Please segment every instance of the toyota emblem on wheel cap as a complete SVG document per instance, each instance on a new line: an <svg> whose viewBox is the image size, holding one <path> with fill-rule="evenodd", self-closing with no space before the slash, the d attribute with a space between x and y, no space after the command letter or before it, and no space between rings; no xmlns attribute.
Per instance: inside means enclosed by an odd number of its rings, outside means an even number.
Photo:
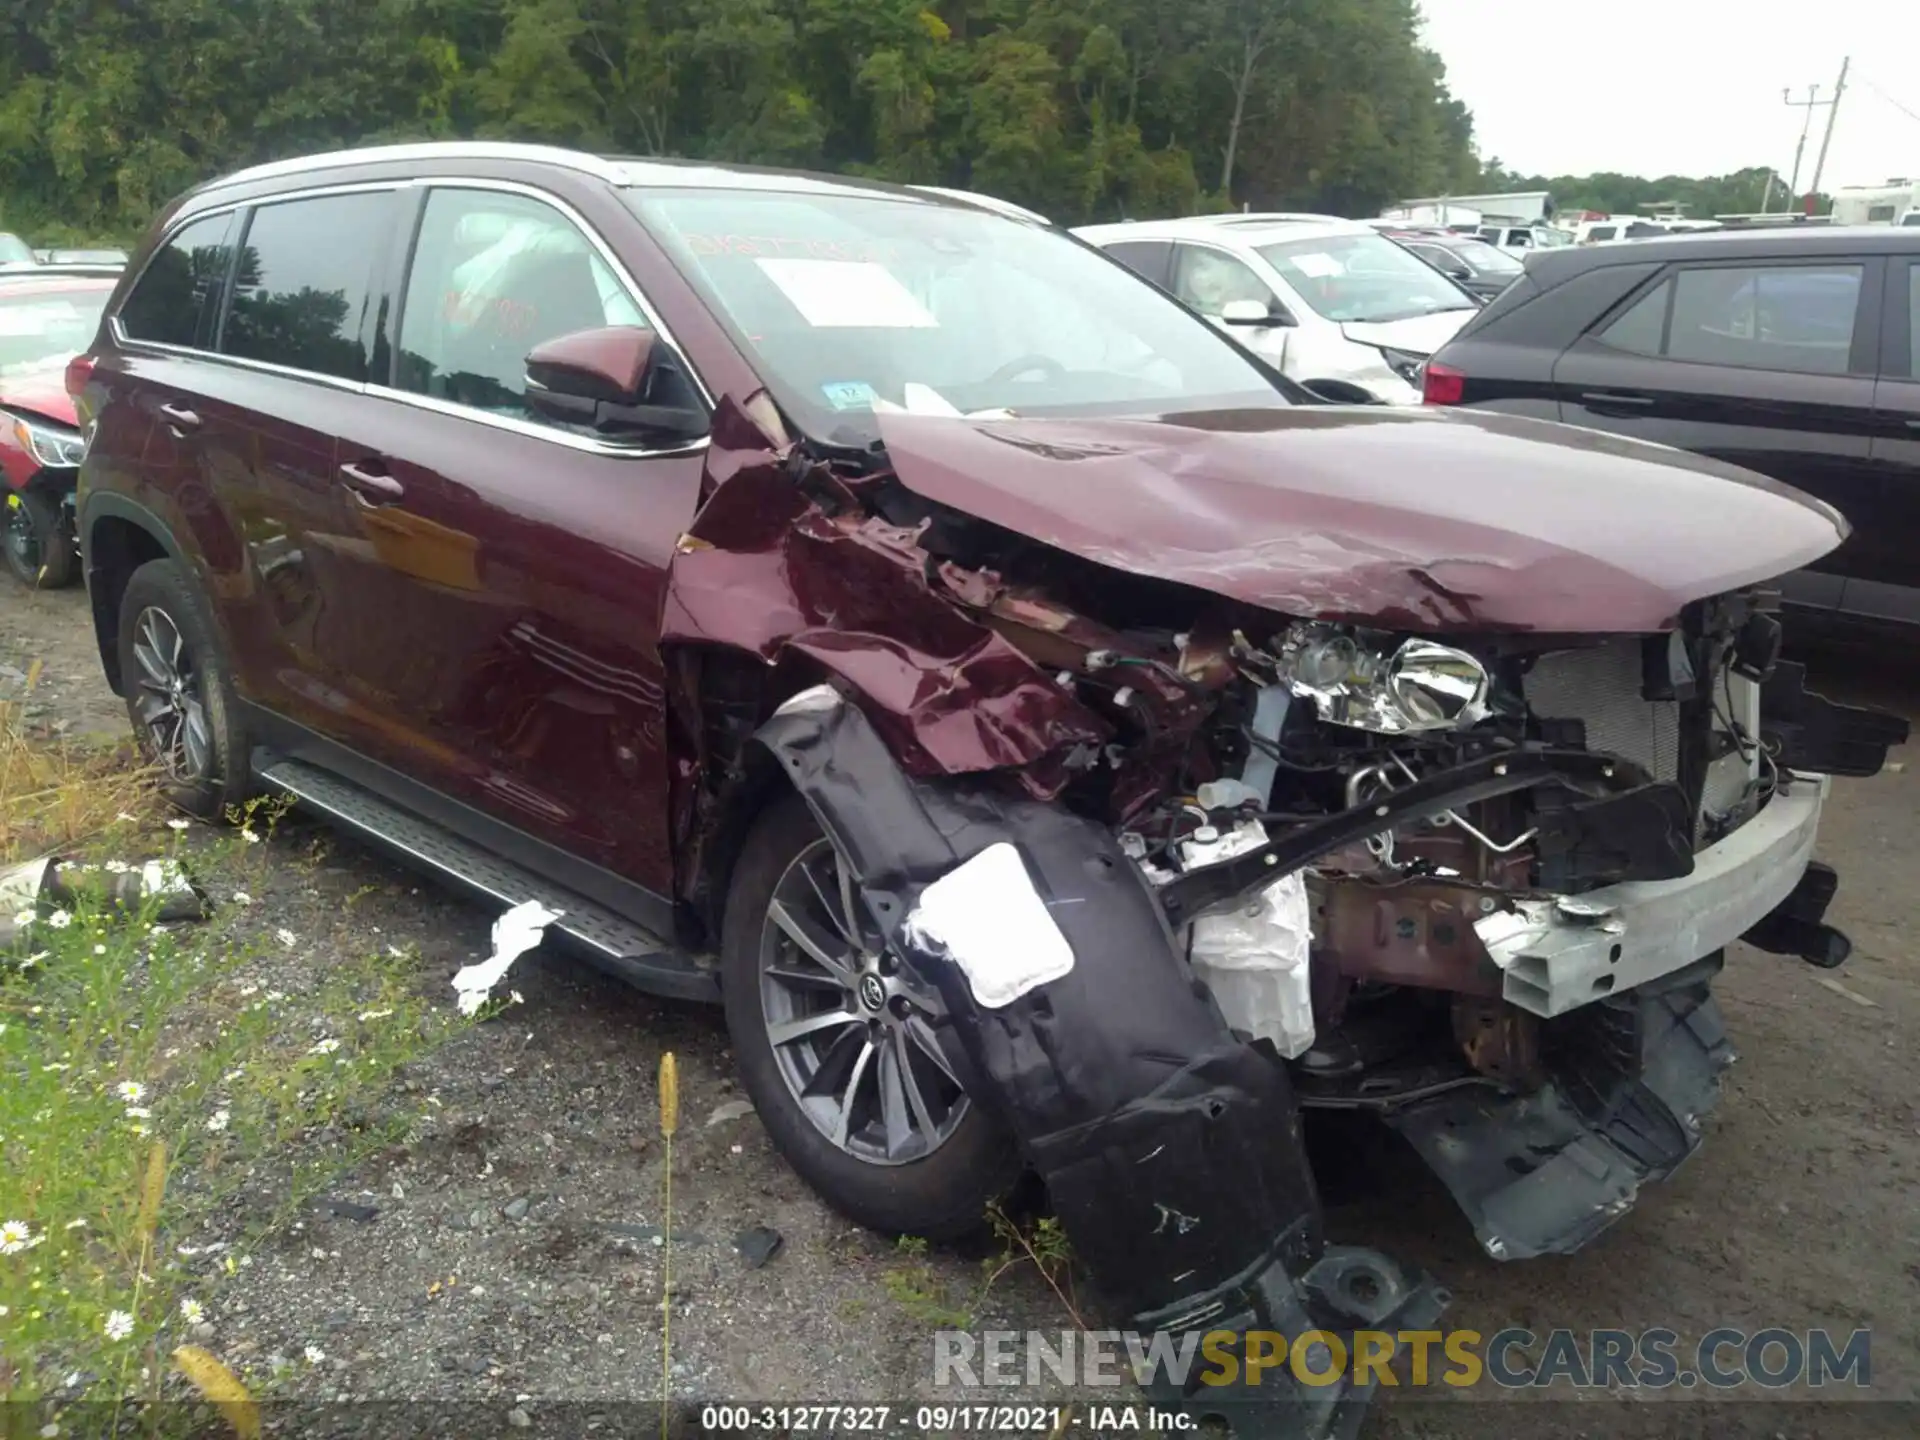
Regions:
<svg viewBox="0 0 1920 1440"><path fill-rule="evenodd" d="M866 1009L877 1012L883 1008L886 998L885 989L881 981L876 975L868 974L861 977L858 987L859 998Z"/></svg>

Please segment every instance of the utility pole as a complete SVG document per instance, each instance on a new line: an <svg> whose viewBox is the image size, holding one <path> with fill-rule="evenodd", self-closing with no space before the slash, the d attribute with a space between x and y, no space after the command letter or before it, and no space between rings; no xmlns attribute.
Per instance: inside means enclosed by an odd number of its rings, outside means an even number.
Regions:
<svg viewBox="0 0 1920 1440"><path fill-rule="evenodd" d="M1810 193L1817 196L1839 106L1845 90L1851 57L1844 57L1833 97L1829 104L1826 128L1817 158Z"/></svg>
<svg viewBox="0 0 1920 1440"><path fill-rule="evenodd" d="M1790 88L1783 89L1783 101L1790 107L1804 108L1805 114L1802 133L1797 146L1789 188L1789 209L1798 198L1797 184L1805 146L1811 124L1812 112L1821 103L1818 99L1819 85L1809 86L1808 98L1803 101L1794 101Z"/></svg>

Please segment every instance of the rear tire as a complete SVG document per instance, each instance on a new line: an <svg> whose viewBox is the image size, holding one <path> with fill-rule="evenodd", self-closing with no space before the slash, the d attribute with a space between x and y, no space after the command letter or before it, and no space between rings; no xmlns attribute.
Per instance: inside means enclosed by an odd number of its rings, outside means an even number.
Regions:
<svg viewBox="0 0 1920 1440"><path fill-rule="evenodd" d="M822 1198L847 1217L878 1231L948 1240L983 1226L988 1206L1005 1198L1024 1170L1013 1137L980 1105L972 1103L926 1045L928 1012L911 1001L900 973L882 974L868 944L849 941L836 859L801 796L792 794L768 808L752 828L734 870L725 910L721 960L726 1015L741 1078L777 1150ZM868 1007L859 997L863 981L891 992L886 1005ZM818 941L812 952L799 946L796 927ZM804 1033L776 1047L774 1031Z"/></svg>
<svg viewBox="0 0 1920 1440"><path fill-rule="evenodd" d="M248 746L231 689L229 665L193 583L179 562L163 558L144 564L130 577L121 603L118 636L119 672L133 730L143 752L158 771L158 786L169 803L200 818L217 821L244 802L251 790Z"/></svg>
<svg viewBox="0 0 1920 1440"><path fill-rule="evenodd" d="M61 506L41 489L29 489L8 492L6 501L4 545L0 545L10 572L29 588L54 589L72 584L77 572L73 533L66 521Z"/></svg>

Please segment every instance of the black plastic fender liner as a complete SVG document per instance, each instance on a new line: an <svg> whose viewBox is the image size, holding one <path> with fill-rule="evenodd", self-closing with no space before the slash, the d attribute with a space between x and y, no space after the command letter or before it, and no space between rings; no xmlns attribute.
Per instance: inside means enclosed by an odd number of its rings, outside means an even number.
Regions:
<svg viewBox="0 0 1920 1440"><path fill-rule="evenodd" d="M1309 1290L1301 1282L1325 1256L1320 1206L1285 1065L1237 1039L1178 951L1157 896L1105 827L1027 796L916 782L903 774L859 709L823 686L790 700L758 733L861 879L867 903L905 965L939 990L981 1102L1001 1114L1046 1184L1067 1236L1098 1282L1139 1328L1301 1331L1351 1329L1359 1313L1336 1288ZM1016 845L1030 879L1075 956L1072 970L996 1008L979 1005L959 964L906 942L902 927L920 890L988 846ZM1234 1397L1297 1418L1243 1434L1325 1435L1345 1384L1322 1387L1304 1407L1293 1380L1275 1371L1255 1393ZM1366 1254L1382 1279L1364 1291L1403 1295L1405 1314L1439 1313L1432 1282L1371 1251Z"/></svg>
<svg viewBox="0 0 1920 1440"><path fill-rule="evenodd" d="M1911 724L1902 716L1869 707L1855 707L1836 703L1805 689L1806 666L1784 661L1776 663L1761 688L1761 731L1780 769L1862 778L1880 773L1889 747L1908 741Z"/></svg>

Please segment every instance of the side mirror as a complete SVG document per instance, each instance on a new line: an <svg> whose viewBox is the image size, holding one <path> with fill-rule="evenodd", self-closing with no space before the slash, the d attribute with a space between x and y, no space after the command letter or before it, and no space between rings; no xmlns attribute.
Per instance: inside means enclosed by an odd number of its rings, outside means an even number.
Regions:
<svg viewBox="0 0 1920 1440"><path fill-rule="evenodd" d="M1464 282L1471 280L1472 276L1471 270L1463 264L1456 264L1443 267L1443 273L1455 281Z"/></svg>
<svg viewBox="0 0 1920 1440"><path fill-rule="evenodd" d="M1293 324L1292 318L1279 308L1253 300L1244 299L1227 301L1223 306L1219 316L1220 321L1227 326L1252 327L1288 326Z"/></svg>
<svg viewBox="0 0 1920 1440"><path fill-rule="evenodd" d="M648 402L648 397L663 388L659 382L676 367L673 357L650 330L634 326L610 326L569 333L540 344L525 357L525 387L527 402L537 413L563 423L592 429L609 436L650 434L693 440L707 433L707 417L698 407Z"/></svg>

